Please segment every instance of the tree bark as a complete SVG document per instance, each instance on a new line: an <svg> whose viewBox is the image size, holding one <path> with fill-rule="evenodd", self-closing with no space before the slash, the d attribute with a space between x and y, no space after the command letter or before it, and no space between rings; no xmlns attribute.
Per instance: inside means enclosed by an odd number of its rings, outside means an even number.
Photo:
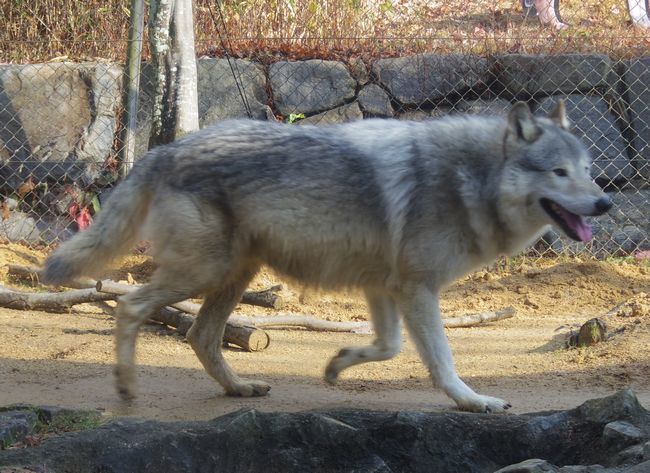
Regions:
<svg viewBox="0 0 650 473"><path fill-rule="evenodd" d="M195 42L192 0L175 0L172 22L172 57L177 69L174 100L175 110L174 139L199 129L198 111L197 70L195 51Z"/></svg>
<svg viewBox="0 0 650 473"><path fill-rule="evenodd" d="M150 4L149 19L149 36L152 64L155 72L152 120L152 124L149 141L149 148L173 141L173 126L171 125L173 114L171 91L173 87L172 78L172 65L170 29L174 0L152 0Z"/></svg>
<svg viewBox="0 0 650 473"><path fill-rule="evenodd" d="M192 0L152 0L150 10L149 34L153 65L156 72L152 126L149 147L171 142L183 135L199 129L198 114L197 74L194 42Z"/></svg>

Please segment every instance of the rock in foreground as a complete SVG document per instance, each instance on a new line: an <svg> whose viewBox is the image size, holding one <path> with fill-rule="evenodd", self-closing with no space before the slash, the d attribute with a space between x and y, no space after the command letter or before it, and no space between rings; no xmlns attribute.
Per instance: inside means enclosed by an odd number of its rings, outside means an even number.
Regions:
<svg viewBox="0 0 650 473"><path fill-rule="evenodd" d="M35 447L0 451L0 472L18 471L22 468L52 472L145 472L152 473L237 471L242 472L408 472L412 471L459 472L493 472L500 469L513 472L554 471L558 472L597 471L601 472L644 471L646 458L644 445L650 438L650 416L629 389L606 398L589 401L572 410L521 415L500 416L449 412L385 412L342 410L289 413L264 413L253 410L243 410L205 422L186 422L166 423L125 418L114 419L97 428L48 438ZM9 419L0 417L0 426Z"/></svg>

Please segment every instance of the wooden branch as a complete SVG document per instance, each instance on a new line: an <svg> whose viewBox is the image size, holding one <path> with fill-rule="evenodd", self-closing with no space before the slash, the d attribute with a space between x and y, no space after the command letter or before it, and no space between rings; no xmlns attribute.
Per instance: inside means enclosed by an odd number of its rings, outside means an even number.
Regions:
<svg viewBox="0 0 650 473"><path fill-rule="evenodd" d="M114 299L114 295L99 293L93 288L80 289L57 293L26 293L0 286L0 306L14 309L25 310L40 310L57 313L64 313L69 311L73 305L84 303L104 301Z"/></svg>
<svg viewBox="0 0 650 473"><path fill-rule="evenodd" d="M281 309L284 305L284 300L277 292L282 289L282 285L276 285L261 291L247 291L243 294L241 302L247 304L276 309ZM8 275L16 280L24 282L28 282L33 285L40 284L40 274L41 268L31 266L27 266L8 264ZM97 281L90 278L80 278L66 284L66 287L81 289L86 288L96 287ZM123 285L129 287L134 287L129 285ZM121 284L116 282L114 284Z"/></svg>
<svg viewBox="0 0 650 473"><path fill-rule="evenodd" d="M444 318L443 321L445 327L450 328L457 328L472 327L483 323L496 321L511 318L515 315L516 310L512 307L508 307L499 311L489 311L461 316Z"/></svg>
<svg viewBox="0 0 650 473"><path fill-rule="evenodd" d="M266 328L299 327L314 331L343 332L347 332L367 334L372 333L371 325L367 322L341 321L330 321L321 319L310 315L293 313L279 313L281 314L270 316L250 316L234 315L229 319L237 323Z"/></svg>
<svg viewBox="0 0 650 473"><path fill-rule="evenodd" d="M264 328L276 328L292 326L297 326L316 331L346 332L359 333L371 333L372 329L368 322L351 322L329 321L317 318L309 315L290 313L282 313L275 316L262 317L233 316L229 319L237 323L249 324ZM481 324L505 319L513 317L515 313L514 307L509 307L500 311L490 311L454 317L444 318L443 321L444 326L448 328L457 328L477 326Z"/></svg>
<svg viewBox="0 0 650 473"><path fill-rule="evenodd" d="M251 316L234 315L230 317L227 328L226 337L242 341L248 348L234 341L232 343L254 352L268 346L268 335L253 334L253 327L267 328L300 327L310 330L321 331L364 333L371 333L371 325L367 322L349 322L329 321L308 315L291 313L281 313L274 316ZM167 308L156 315L155 320L177 328L180 333L185 334L191 325L194 318L187 314L198 315L201 305L190 301L183 301L172 305L177 311ZM499 311L490 311L442 319L446 328L470 327L513 317L515 313L515 308L509 307ZM78 285L86 285L92 282L97 292L113 296L102 300L107 300L136 290L138 286L124 284L109 280L96 281L87 279L74 282ZM9 264L9 272L12 276L31 278L38 277L39 268L23 267ZM262 294L261 299L274 295L281 287L276 285L266 290L257 292L248 292L248 294ZM231 332L229 327L244 327L244 332L250 334L247 338L235 334L238 328ZM278 295L277 299L270 298L271 307L277 307L277 302L282 300Z"/></svg>

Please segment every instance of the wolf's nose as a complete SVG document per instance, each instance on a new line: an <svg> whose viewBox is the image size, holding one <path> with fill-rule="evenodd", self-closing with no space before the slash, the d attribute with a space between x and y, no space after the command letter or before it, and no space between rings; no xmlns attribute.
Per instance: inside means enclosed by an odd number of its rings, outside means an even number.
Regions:
<svg viewBox="0 0 650 473"><path fill-rule="evenodd" d="M601 215L605 213L609 210L610 210L613 205L611 198L607 196L598 199L595 203L596 215Z"/></svg>

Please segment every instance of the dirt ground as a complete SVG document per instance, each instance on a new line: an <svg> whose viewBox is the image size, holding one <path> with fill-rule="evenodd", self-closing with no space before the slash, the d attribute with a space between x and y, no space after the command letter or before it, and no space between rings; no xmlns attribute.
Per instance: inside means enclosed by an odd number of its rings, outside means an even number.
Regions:
<svg viewBox="0 0 650 473"><path fill-rule="evenodd" d="M403 352L391 361L357 366L343 373L338 386L329 386L321 378L328 359L342 347L370 343L371 335L314 332L303 330L269 330L271 345L264 352L250 353L229 348L225 356L239 374L269 381L273 387L268 397L247 399L225 397L221 388L204 372L188 344L171 329L151 324L145 326L138 341L138 399L128 405L119 402L112 385L113 321L104 309L85 303L66 314L0 309L0 406L16 402L93 409L114 415L127 415L164 420L209 419L244 407L270 411L292 411L318 408L355 407L369 409L451 410L454 404L438 390L434 389L406 333ZM647 262L584 262L569 260L549 262L518 259L471 275L444 291L442 307L446 316L515 307L516 317L478 327L447 329L460 376L479 392L508 399L517 413L573 407L590 398L606 395L631 386L646 407L650 407L650 297L650 266ZM365 320L366 310L362 298L354 294L311 294L300 303L301 287L284 283L285 311L311 314L330 320ZM593 317L603 317L612 336L607 342L588 348L564 349L566 333ZM37 290L7 279L6 263L37 264L45 254L16 245L0 245L0 283L24 290ZM129 272L138 283L144 281L152 266L144 257L130 257L114 277L125 279ZM258 290L280 280L266 271L253 282ZM275 311L242 305L236 313L273 316ZM612 315L604 315L620 303L626 303Z"/></svg>

